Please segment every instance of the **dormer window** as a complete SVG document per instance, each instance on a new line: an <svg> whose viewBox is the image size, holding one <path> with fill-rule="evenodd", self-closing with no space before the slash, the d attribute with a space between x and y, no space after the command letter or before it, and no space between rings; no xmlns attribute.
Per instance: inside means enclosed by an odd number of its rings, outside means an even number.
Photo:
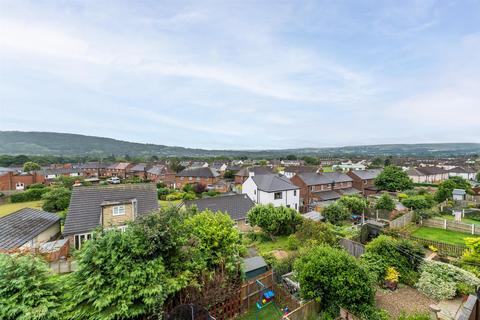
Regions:
<svg viewBox="0 0 480 320"><path fill-rule="evenodd" d="M124 205L120 205L118 206L114 206L113 209L112 213L114 217L115 216L124 215L125 213L125 207Z"/></svg>

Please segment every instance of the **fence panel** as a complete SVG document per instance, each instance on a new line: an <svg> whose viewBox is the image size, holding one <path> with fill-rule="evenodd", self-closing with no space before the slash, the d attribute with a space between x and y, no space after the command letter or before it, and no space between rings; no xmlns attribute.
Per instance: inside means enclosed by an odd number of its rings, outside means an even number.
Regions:
<svg viewBox="0 0 480 320"><path fill-rule="evenodd" d="M414 213L413 211L409 211L409 212L400 217L390 221L390 228L395 229L400 229L405 227L410 223L412 222L414 217Z"/></svg>
<svg viewBox="0 0 480 320"><path fill-rule="evenodd" d="M286 320L302 320L307 319L312 315L317 315L319 312L319 308L320 310L319 304L312 300L300 306L289 313L283 318Z"/></svg>
<svg viewBox="0 0 480 320"><path fill-rule="evenodd" d="M462 222L445 219L434 218L421 221L421 225L423 226L455 231L469 234L480 235L480 226L473 224L467 224Z"/></svg>
<svg viewBox="0 0 480 320"><path fill-rule="evenodd" d="M359 258L365 251L365 247L363 244L347 239L344 238L340 239L340 245L351 255L357 258Z"/></svg>
<svg viewBox="0 0 480 320"><path fill-rule="evenodd" d="M438 249L438 253L454 257L458 257L462 256L465 250L467 250L467 247L462 245L454 245L436 241L424 239L409 235L410 236L404 236L409 239L417 242L426 246L433 246Z"/></svg>

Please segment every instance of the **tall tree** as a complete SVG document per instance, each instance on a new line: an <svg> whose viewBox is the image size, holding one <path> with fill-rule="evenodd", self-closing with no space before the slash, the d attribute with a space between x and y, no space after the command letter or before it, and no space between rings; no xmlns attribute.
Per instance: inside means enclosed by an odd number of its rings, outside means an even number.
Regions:
<svg viewBox="0 0 480 320"><path fill-rule="evenodd" d="M295 232L296 226L301 223L302 218L301 217L296 210L282 206L279 207L275 207L271 204L267 205L257 205L248 211L248 218L252 226L259 226L264 232L272 237L278 235L288 235Z"/></svg>
<svg viewBox="0 0 480 320"><path fill-rule="evenodd" d="M441 202L452 198L453 189L464 189L467 193L471 193L471 185L468 181L463 178L459 176L454 176L440 183L437 190L435 194L435 201Z"/></svg>
<svg viewBox="0 0 480 320"><path fill-rule="evenodd" d="M407 190L413 188L413 182L403 170L396 166L390 165L385 167L381 173L379 174L375 180L375 186L382 190L393 191L398 191Z"/></svg>
<svg viewBox="0 0 480 320"><path fill-rule="evenodd" d="M37 163L32 161L28 161L23 164L23 171L25 172L29 172L39 170L41 169L41 166Z"/></svg>
<svg viewBox="0 0 480 320"><path fill-rule="evenodd" d="M376 209L391 211L395 209L395 202L393 198L387 193L386 192L382 194L382 195L378 200L375 206Z"/></svg>
<svg viewBox="0 0 480 320"><path fill-rule="evenodd" d="M350 210L342 203L338 201L329 205L322 210L322 213L327 221L333 224L338 224L345 220L349 218L350 214Z"/></svg>

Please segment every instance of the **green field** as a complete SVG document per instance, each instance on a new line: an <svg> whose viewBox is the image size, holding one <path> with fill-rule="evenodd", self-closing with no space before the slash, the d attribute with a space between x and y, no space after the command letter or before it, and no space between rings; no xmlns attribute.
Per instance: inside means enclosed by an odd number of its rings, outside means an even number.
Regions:
<svg viewBox="0 0 480 320"><path fill-rule="evenodd" d="M468 234L454 231L435 228L429 227L421 227L411 233L411 235L419 238L451 244L458 245L465 245L465 238L474 237L478 237Z"/></svg>
<svg viewBox="0 0 480 320"><path fill-rule="evenodd" d="M17 203L8 203L0 205L0 217L6 215L24 208L30 208L41 209L42 207L43 202L40 200L36 201L33 201Z"/></svg>

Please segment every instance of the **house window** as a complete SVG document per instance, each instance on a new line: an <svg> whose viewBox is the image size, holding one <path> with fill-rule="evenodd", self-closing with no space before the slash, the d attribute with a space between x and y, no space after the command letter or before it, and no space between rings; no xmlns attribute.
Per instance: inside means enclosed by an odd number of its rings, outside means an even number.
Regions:
<svg viewBox="0 0 480 320"><path fill-rule="evenodd" d="M256 195L257 194L257 190L255 188L254 190L254 195Z"/></svg>
<svg viewBox="0 0 480 320"><path fill-rule="evenodd" d="M282 192L275 192L274 194L274 198L275 200L280 199L282 199Z"/></svg>
<svg viewBox="0 0 480 320"><path fill-rule="evenodd" d="M297 190L294 190L293 195L296 196L297 196Z"/></svg>
<svg viewBox="0 0 480 320"><path fill-rule="evenodd" d="M74 241L75 249L81 249L82 244L87 240L89 240L92 238L92 234L90 233L87 233L83 234L78 234L74 236Z"/></svg>
<svg viewBox="0 0 480 320"><path fill-rule="evenodd" d="M125 206L123 205L119 206L114 206L113 209L113 216L124 215L125 213Z"/></svg>
<svg viewBox="0 0 480 320"><path fill-rule="evenodd" d="M121 225L123 226L119 226L116 228L122 232L125 232L127 228L127 225Z"/></svg>
<svg viewBox="0 0 480 320"><path fill-rule="evenodd" d="M193 177L189 177L190 182L192 179L193 181Z"/></svg>
<svg viewBox="0 0 480 320"><path fill-rule="evenodd" d="M299 204L295 203L295 210L298 210L298 205Z"/></svg>

